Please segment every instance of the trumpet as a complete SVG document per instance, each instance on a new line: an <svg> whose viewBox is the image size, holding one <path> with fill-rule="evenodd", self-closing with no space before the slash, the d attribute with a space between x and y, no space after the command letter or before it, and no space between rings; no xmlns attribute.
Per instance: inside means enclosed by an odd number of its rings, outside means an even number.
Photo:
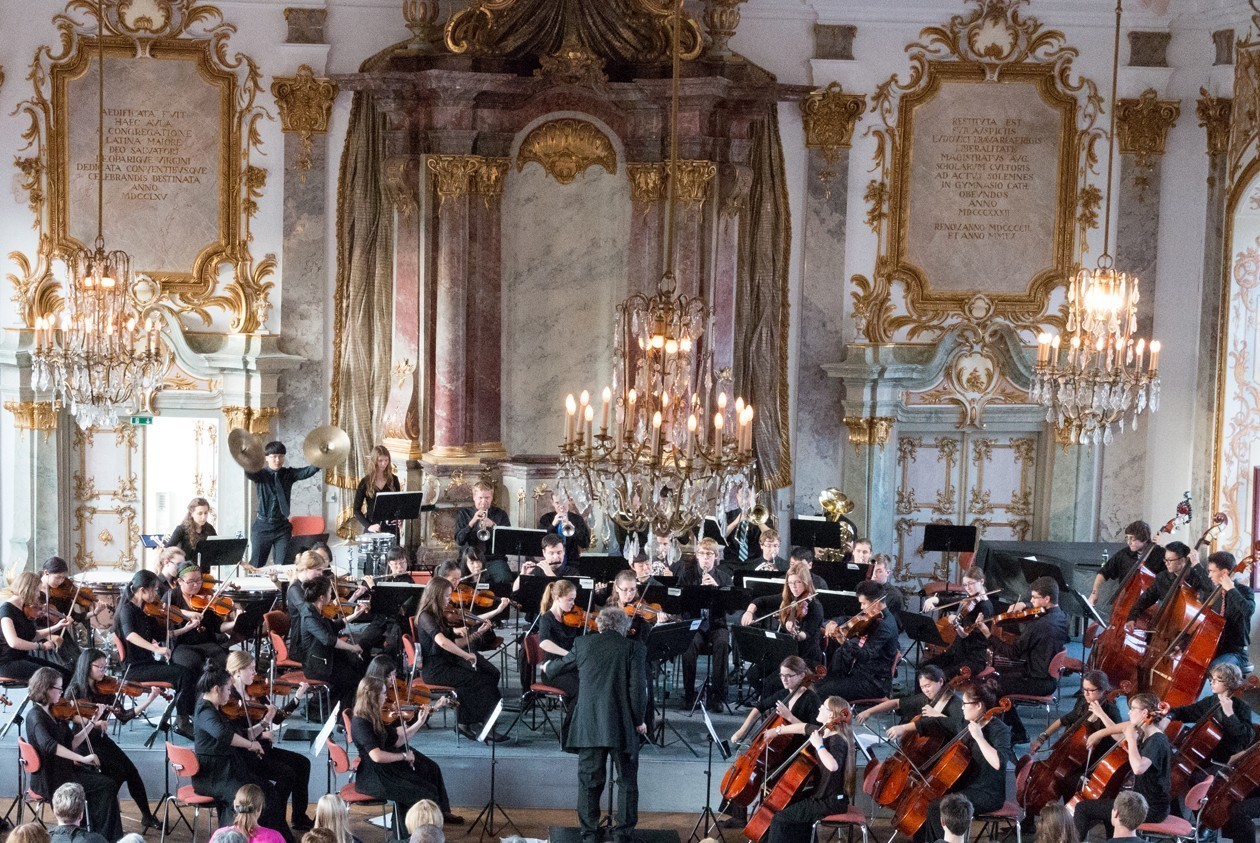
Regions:
<svg viewBox="0 0 1260 843"><path fill-rule="evenodd" d="M559 533L566 539L574 536L576 532L576 528L574 524L566 518L563 518Z"/></svg>
<svg viewBox="0 0 1260 843"><path fill-rule="evenodd" d="M485 523L488 513L484 509L476 513L475 519L482 523L477 532L477 539L482 542L490 541L491 533L491 529Z"/></svg>

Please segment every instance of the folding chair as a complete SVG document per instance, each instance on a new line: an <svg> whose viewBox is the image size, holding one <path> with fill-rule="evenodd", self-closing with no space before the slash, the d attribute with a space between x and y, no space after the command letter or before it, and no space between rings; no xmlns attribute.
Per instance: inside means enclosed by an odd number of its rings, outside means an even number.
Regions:
<svg viewBox="0 0 1260 843"><path fill-rule="evenodd" d="M165 744L169 767L176 777L176 794L167 794L162 798L163 811L161 839L164 843L167 833L172 827L169 822L170 806L174 804L178 817L176 825L181 821L192 833L192 843L197 843L197 823L201 806L209 806L213 812L217 809L215 797L196 794L191 780L199 771L199 762L193 749L189 747L182 747L168 741ZM191 807L194 812L191 824L182 810L186 807ZM179 785L181 778L189 780L189 784ZM214 827L208 830L213 833Z"/></svg>
<svg viewBox="0 0 1260 843"><path fill-rule="evenodd" d="M18 781L17 794L3 818L3 822L7 822L14 809L18 809L14 826L23 824L23 815L25 807L30 807L34 818L40 825L46 827L42 817L42 809L48 801L30 788L30 776L39 771L41 764L39 756L32 745L20 736L17 741L19 752Z"/></svg>

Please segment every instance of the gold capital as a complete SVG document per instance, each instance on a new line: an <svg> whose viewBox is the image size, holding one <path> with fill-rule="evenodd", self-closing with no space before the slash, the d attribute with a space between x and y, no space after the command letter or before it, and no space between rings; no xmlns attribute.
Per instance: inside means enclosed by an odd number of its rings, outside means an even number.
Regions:
<svg viewBox="0 0 1260 843"><path fill-rule="evenodd" d="M14 401L5 401L3 407L14 415L14 426L18 431L31 430L44 431L45 441L57 427L57 419L61 406L59 402L45 401L47 402L33 401L22 402Z"/></svg>
<svg viewBox="0 0 1260 843"><path fill-rule="evenodd" d="M236 406L224 406L220 409L227 421L229 430L241 429L250 430L250 420L252 413L252 409L248 407Z"/></svg>
<svg viewBox="0 0 1260 843"><path fill-rule="evenodd" d="M1207 151L1210 156L1226 154L1228 148L1232 116L1233 98L1212 96L1205 88L1200 88L1200 97L1196 103L1196 114L1199 126L1207 129Z"/></svg>
<svg viewBox="0 0 1260 843"><path fill-rule="evenodd" d="M402 216L405 220L409 220L418 208L418 194L420 183L420 159L415 156L400 155L387 158L383 166L384 172L384 188L388 201Z"/></svg>
<svg viewBox="0 0 1260 843"><path fill-rule="evenodd" d="M665 166L660 163L627 163L626 170L631 186L633 202L637 205L642 205L645 213L652 203L664 200L666 192L665 183Z"/></svg>
<svg viewBox="0 0 1260 843"><path fill-rule="evenodd" d="M490 199L502 196L504 188L504 180L511 163L509 158L501 158L481 157L478 162L478 166L475 175L475 192L482 197L485 205L489 207Z"/></svg>
<svg viewBox="0 0 1260 843"><path fill-rule="evenodd" d="M679 160L675 169L667 165L667 170L672 170L671 175L675 182L674 189L676 198L691 208L701 207L708 197L711 183L717 172L716 163L703 160Z"/></svg>
<svg viewBox="0 0 1260 843"><path fill-rule="evenodd" d="M842 420L848 429L848 441L856 447L878 445L881 451L888 441L895 421L894 417L871 417L847 416Z"/></svg>
<svg viewBox="0 0 1260 843"><path fill-rule="evenodd" d="M263 407L253 410L252 416L249 420L249 426L250 432L256 435L261 436L268 434L270 430L271 420L278 415L278 407Z"/></svg>
<svg viewBox="0 0 1260 843"><path fill-rule="evenodd" d="M470 180L480 166L480 156L466 155L429 155L427 159L427 169L436 176L436 187L439 198L439 207L449 198L454 198L468 195L471 188Z"/></svg>
<svg viewBox="0 0 1260 843"><path fill-rule="evenodd" d="M1144 199L1146 189L1149 184L1149 174L1154 165L1153 157L1164 153L1168 132L1175 124L1180 112L1180 100L1160 100L1153 87L1143 92L1138 99L1119 99L1116 112L1119 152L1135 155L1136 170L1134 180L1139 192L1139 202Z"/></svg>
<svg viewBox="0 0 1260 843"><path fill-rule="evenodd" d="M326 134L331 107L338 93L338 85L330 79L316 78L311 66L302 64L293 77L275 77L271 89L280 112L282 130L286 133L299 133L302 139L302 148L296 164L298 170L304 172L311 169L312 134Z"/></svg>
<svg viewBox="0 0 1260 843"><path fill-rule="evenodd" d="M833 170L840 149L850 148L857 121L866 110L866 99L864 95L843 93L840 83L833 81L826 88L809 92L801 102L807 148L820 150L826 164L818 176L829 192L829 185L835 174Z"/></svg>

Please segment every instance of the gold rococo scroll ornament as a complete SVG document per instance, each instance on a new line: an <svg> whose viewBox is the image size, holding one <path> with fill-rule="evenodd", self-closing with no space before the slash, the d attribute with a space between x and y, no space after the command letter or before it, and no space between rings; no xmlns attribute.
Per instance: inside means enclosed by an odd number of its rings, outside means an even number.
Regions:
<svg viewBox="0 0 1260 843"><path fill-rule="evenodd" d="M876 445L882 450L889 440L892 429L896 421L894 417L875 417L847 416L842 420L848 429L848 441L856 447L863 447Z"/></svg>
<svg viewBox="0 0 1260 843"><path fill-rule="evenodd" d="M563 118L543 123L531 130L522 142L517 156L516 169L520 172L528 162L536 162L561 185L571 184L578 174L595 165L601 166L610 174L617 173L617 157L611 141L600 129L590 122L572 118Z"/></svg>
<svg viewBox="0 0 1260 843"><path fill-rule="evenodd" d="M194 256L188 266L136 266L137 273L150 277L162 288L157 304L199 319L207 327L213 324L211 310L222 309L231 313L230 331L245 333L257 331L268 316L275 260L270 254L257 261L250 251L250 225L267 173L249 162L262 143L256 124L268 114L257 104L261 75L251 57L231 50L229 39L235 31L218 8L191 0L106 0L104 8L105 52L115 90L105 92L107 108L128 90L113 70L114 62L125 71L139 66L128 62L157 62L142 67L146 72L170 62L171 76L183 72L179 62L191 63L193 75L208 87L199 94L214 101L219 133L203 159L175 154L167 162L151 162L147 175L174 189L207 175L199 161L213 161L218 174L218 202L213 214L214 241L188 245ZM36 258L11 253L21 275L10 275L24 322L31 327L36 317L51 315L61 308L60 283L53 276L53 265L69 250L80 245L70 233L69 209L71 180L69 86L93 69L97 27L97 4L88 0L69 0L63 12L52 17L58 36L55 46L39 46L27 74L35 91L16 108L30 121L22 136L26 143L16 161L41 240ZM180 101L161 102L152 114L110 115L111 119L153 120L152 130L180 132L161 111L180 112ZM114 158L128 154L128 142L120 140L107 149L106 164L115 168Z"/></svg>
<svg viewBox="0 0 1260 843"><path fill-rule="evenodd" d="M872 277L853 276L854 313L859 331L869 343L932 341L949 329L977 293L990 297L995 315L1020 330L1035 331L1060 317L1047 312L1052 291L1066 282L1076 256L1075 232L1088 208L1089 171L1097 162L1101 100L1094 82L1074 74L1073 61L1079 52L1067 44L1065 35L1020 14L1021 0L967 0L973 8L942 25L923 28L919 41L906 47L910 71L904 82L898 74L877 86L871 108L878 120L866 133L877 141L874 162L877 177L866 188L867 220L879 239L879 253ZM976 92L986 85L1022 109L1025 102L1036 107L1037 120L1050 123L1057 148L1041 153L1040 166L1057 171L1050 184L1041 179L1005 197L982 168L956 178L950 189L984 191L963 200L985 203L1046 193L1054 205L1035 220L1054 230L1045 232L1038 224L1020 236L1048 240L1047 254L1016 277L989 278L1003 266L969 266L933 232L933 249L911 260L909 256L926 248L923 236L910 237L912 186L918 199L931 195L925 185L943 186L945 169L918 166L928 150L911 150L916 131L930 131L933 144L957 143L959 159L945 162L952 167L987 167L994 163L991 147L1006 133L1020 131L986 113L960 130L955 106L991 103ZM953 226L960 222L939 205L935 214L918 209L917 232L937 224ZM915 261L930 258L955 273L947 284L933 283L932 275ZM938 236L989 236L988 223L975 223L979 229ZM914 121L919 110L938 121L917 129ZM1026 157L998 163L1024 165ZM1019 85L1034 95L1023 98ZM1039 132L1029 142L1042 143Z"/></svg>
<svg viewBox="0 0 1260 843"><path fill-rule="evenodd" d="M826 166L818 173L830 199L830 182L835 174L833 170L840 150L850 148L857 121L866 110L866 96L858 94L845 94L838 82L833 81L825 88L811 91L801 102L807 148L820 150Z"/></svg>
<svg viewBox="0 0 1260 843"><path fill-rule="evenodd" d="M312 166L313 134L325 134L328 130L328 121L332 106L338 92L338 85L328 78L315 78L313 68L303 63L292 77L275 77L271 89L279 109L283 132L300 134L302 145L296 164L298 171L309 171Z"/></svg>

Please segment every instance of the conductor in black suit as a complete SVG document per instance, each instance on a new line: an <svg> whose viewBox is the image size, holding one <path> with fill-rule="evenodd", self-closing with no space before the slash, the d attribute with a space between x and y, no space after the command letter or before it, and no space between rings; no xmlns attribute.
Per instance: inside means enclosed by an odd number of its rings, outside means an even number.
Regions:
<svg viewBox="0 0 1260 843"><path fill-rule="evenodd" d="M564 662L575 664L583 691L575 704L564 749L579 755L577 808L583 843L594 843L599 840L600 804L606 778L607 759L611 754L620 782L616 814L612 832L614 843L629 843L633 840L638 808L637 766L641 735L647 735L646 716L648 694L645 645L625 637L631 621L621 607L609 605L602 608L596 620L599 634L578 637Z"/></svg>

